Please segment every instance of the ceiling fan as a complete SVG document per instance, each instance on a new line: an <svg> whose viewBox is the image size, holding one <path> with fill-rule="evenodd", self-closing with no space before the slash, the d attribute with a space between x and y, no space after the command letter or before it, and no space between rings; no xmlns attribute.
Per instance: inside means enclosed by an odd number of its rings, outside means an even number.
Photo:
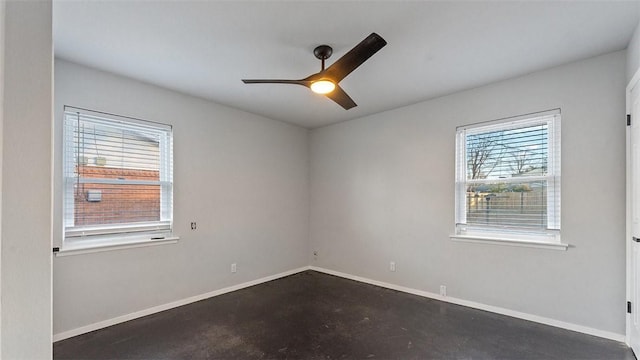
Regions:
<svg viewBox="0 0 640 360"><path fill-rule="evenodd" d="M321 60L321 71L299 80L271 79L243 79L244 84L269 83L302 85L309 88L315 92L326 96L347 110L356 106L356 104L338 84L343 79L388 43L376 33L372 33L338 60L325 69L325 60L332 55L333 49L327 45L320 45L314 49L314 55Z"/></svg>

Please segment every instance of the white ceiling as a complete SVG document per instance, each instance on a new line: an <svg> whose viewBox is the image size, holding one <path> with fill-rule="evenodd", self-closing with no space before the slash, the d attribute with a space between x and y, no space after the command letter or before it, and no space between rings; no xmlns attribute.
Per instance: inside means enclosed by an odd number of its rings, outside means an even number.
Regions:
<svg viewBox="0 0 640 360"><path fill-rule="evenodd" d="M317 127L391 109L581 59L626 48L639 19L640 1L614 1L510 2L476 1L470 2L344 1L54 1L54 51L58 57L204 98L239 109L310 128ZM329 65L371 33L377 31L389 44L339 83L359 106L347 111L331 101L300 86L286 85L242 84L241 78L302 78L320 70L320 63L311 52L317 45L328 44L335 49Z"/></svg>

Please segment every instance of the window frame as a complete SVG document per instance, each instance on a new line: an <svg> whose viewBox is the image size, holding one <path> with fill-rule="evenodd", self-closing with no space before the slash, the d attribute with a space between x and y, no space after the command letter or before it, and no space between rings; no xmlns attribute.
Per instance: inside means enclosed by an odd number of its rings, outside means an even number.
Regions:
<svg viewBox="0 0 640 360"><path fill-rule="evenodd" d="M173 223L173 127L170 125L119 115L69 106L64 106L63 117L63 129L62 180L63 184L62 195L62 216L63 248L71 249L99 247L111 247L117 245L136 243L141 241L164 242L177 239L172 235ZM159 180L141 180L82 178L73 173L78 163L78 154L69 150L69 146L74 147L74 134L77 130L77 124L69 125L72 121L70 116L89 121L120 129L145 131L158 134L160 138L158 147L159 175ZM121 185L160 185L160 207L159 211L160 219L156 221L143 221L139 222L90 225L75 225L75 217L74 184L81 183L97 183Z"/></svg>
<svg viewBox="0 0 640 360"><path fill-rule="evenodd" d="M560 109L550 110L456 127L455 170L455 230L451 238L455 240L470 241L475 241L508 245L531 245L541 247L566 249L567 245L561 243L560 233L561 209L561 113ZM547 216L547 229L539 229L504 225L492 226L473 224L467 224L467 189L469 184L496 181L484 179L467 179L468 169L466 144L468 135L480 134L487 132L514 129L524 126L535 126L547 123L548 134L547 175L513 177L498 180L502 182L545 181L547 188L546 210Z"/></svg>

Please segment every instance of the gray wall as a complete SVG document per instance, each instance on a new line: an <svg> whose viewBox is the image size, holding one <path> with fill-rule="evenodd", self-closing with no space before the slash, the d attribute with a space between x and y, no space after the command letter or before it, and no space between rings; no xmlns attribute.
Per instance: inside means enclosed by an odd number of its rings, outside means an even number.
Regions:
<svg viewBox="0 0 640 360"><path fill-rule="evenodd" d="M55 172L54 243L61 243L61 118L64 104L166 123L174 125L174 231L181 238L178 244L60 257L54 258L54 334L270 275L307 265L308 233L308 130L225 107L210 102L77 65L66 61L55 60ZM231 262L237 262L238 273L230 274ZM191 231L189 227L191 220L198 223L197 231Z"/></svg>
<svg viewBox="0 0 640 360"><path fill-rule="evenodd" d="M619 334L624 334L625 272L625 116L625 52L621 51L351 121L313 130L311 134L311 173L310 250L318 250L318 260L308 257L311 264L333 270L438 294L440 284L446 285L449 296L567 322ZM454 228L454 138L456 126L545 110L562 109L562 240L573 247L565 251L459 242L448 239ZM389 261L396 261L397 272L389 272Z"/></svg>
<svg viewBox="0 0 640 360"><path fill-rule="evenodd" d="M0 274L2 314L1 321L2 348L0 359L51 359L51 162L52 100L52 5L50 1L18 2L8 1L5 8L4 83L2 134L2 205Z"/></svg>
<svg viewBox="0 0 640 360"><path fill-rule="evenodd" d="M177 244L54 258L54 334L310 264L384 282L437 293L440 284L447 285L449 296L554 319L619 334L624 333L624 280L625 128L624 123L625 51L609 54L379 114L310 131L271 120L61 60L56 60L55 109L54 243L61 243L60 123L63 104L83 107L174 124L175 137L175 229L182 240ZM562 238L573 247L566 251L455 242L448 239L454 228L454 136L455 126L554 108L562 108L563 183ZM238 274L229 273L230 262L238 262ZM198 221L198 231L188 230L189 221ZM389 261L397 262L397 272L388 272ZM318 249L318 260L308 255Z"/></svg>
<svg viewBox="0 0 640 360"><path fill-rule="evenodd" d="M640 70L640 23L639 23L631 39L627 48L627 81L628 83L639 68ZM637 3L638 12L640 15L640 2Z"/></svg>

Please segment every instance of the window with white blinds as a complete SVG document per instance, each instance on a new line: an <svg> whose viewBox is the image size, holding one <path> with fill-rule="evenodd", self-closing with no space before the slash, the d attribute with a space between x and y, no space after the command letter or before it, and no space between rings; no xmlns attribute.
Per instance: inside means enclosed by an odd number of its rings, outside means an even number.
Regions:
<svg viewBox="0 0 640 360"><path fill-rule="evenodd" d="M560 218L560 110L555 110L523 116L461 127L458 127L456 136L456 234L513 240L532 240L548 242L559 242Z"/></svg>
<svg viewBox="0 0 640 360"><path fill-rule="evenodd" d="M107 236L115 234L158 234L171 232L172 223L173 159L171 126L103 113L65 107L63 136L64 140L63 170L64 178L64 223L65 239L73 241Z"/></svg>

